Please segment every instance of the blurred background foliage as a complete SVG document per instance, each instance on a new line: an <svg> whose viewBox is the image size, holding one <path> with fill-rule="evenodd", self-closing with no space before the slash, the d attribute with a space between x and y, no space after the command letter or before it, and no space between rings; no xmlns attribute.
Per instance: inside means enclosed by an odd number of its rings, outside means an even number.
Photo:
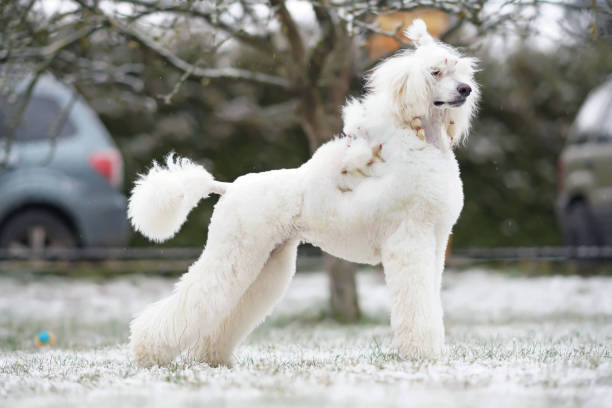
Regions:
<svg viewBox="0 0 612 408"><path fill-rule="evenodd" d="M601 83L612 71L612 44L609 39L584 38L571 44L561 44L557 49L541 50L523 44L502 59L488 52L481 55L481 71L477 76L484 92L480 111L467 145L457 150L457 154L463 177L466 200L463 212L455 230L455 246L529 246L562 244L562 237L554 217L553 204L557 190L557 160L566 140L572 122L581 104L590 90Z"/></svg>
<svg viewBox="0 0 612 408"><path fill-rule="evenodd" d="M498 50L485 47L472 53L482 60L477 78L482 87L483 97L479 114L468 142L457 150L465 188L465 207L454 233L454 247L557 245L563 241L553 211L556 188L556 163L575 114L589 91L604 80L612 71L612 43L607 39L588 37L553 49L539 49L524 43L501 57ZM221 180L230 181L245 173L298 166L309 158L309 146L295 113L291 95L259 85L239 82L186 80L167 104L162 97L171 93L182 75L136 44L127 43L112 52L116 62L142 64L143 90L137 94L119 87L81 86L82 91L114 136L124 155L126 166L126 192L138 173L144 171L153 159L160 160L170 151L202 161ZM206 228L215 200L203 201L178 236L165 245L199 245L205 242ZM186 60L202 59L195 37L176 41L181 54ZM237 60L240 66L249 67L256 65L259 71L271 70L259 56L245 48ZM355 76L351 92L354 96L361 93L362 80ZM88 47L89 52L106 52L93 44ZM134 245L147 243L139 236L134 236ZM215 55L208 55L209 64Z"/></svg>
<svg viewBox="0 0 612 408"><path fill-rule="evenodd" d="M452 27L446 40L481 59L481 70L477 76L483 90L481 109L468 142L456 150L465 186L465 208L455 230L454 247L552 245L561 244L561 235L554 217L553 204L556 192L556 162L578 108L590 90L602 82L612 70L612 48L610 19L594 22L590 3L572 2L567 10L566 41L544 47L536 45L534 30L508 43L501 38L488 42L479 40L499 35L478 16L485 2L469 1L459 8L451 2L439 2L440 8L476 27L476 44L473 30ZM100 116L121 149L126 165L124 189L127 194L137 174L172 151L204 163L219 180L230 181L245 173L298 166L309 158L311 145L298 116L296 96L291 91L246 81L202 79L177 70L153 50L118 30L100 30L72 44L48 69L61 79L69 78ZM150 33L155 41L184 60L199 66L232 66L292 78L286 66L279 68L282 55L262 53L260 49L237 42L226 48L215 32L177 13L164 28L151 28ZM215 200L205 200L193 213L178 236L164 245L172 246L200 246L206 241L206 228ZM350 78L350 95L362 93L364 67L371 67L366 47L368 34L366 30L355 38L356 63ZM30 9L29 16L35 29L29 28L30 43L43 46L53 41L54 21ZM98 18L97 3L83 0L77 13L83 25ZM307 44L317 37L319 28L307 25L302 28ZM145 2L131 1L146 11L153 6L163 9L165 2ZM531 27L545 23L537 11L531 19ZM146 240L134 234L133 245L144 245ZM7 2L3 2L4 14L15 17ZM291 53L287 46L276 46L275 52ZM514 20L511 14L488 25ZM324 74L333 82L333 63ZM374 15L379 8L368 4L368 12ZM267 42L283 41L267 34ZM353 23L348 20L337 26L348 27Z"/></svg>
<svg viewBox="0 0 612 408"><path fill-rule="evenodd" d="M79 88L110 131L123 154L126 178L123 189L128 192L139 172L145 172L153 160L162 161L169 151L202 162L220 181L232 181L243 174L299 166L310 157L308 141L301 128L295 113L295 103L288 93L256 84L227 80L210 81L188 78L178 87L182 74L149 51L132 42L121 45L112 51L115 65L136 64L142 67L142 89L138 92L115 85L101 87L95 84ZM163 244L167 246L202 246L206 241L207 225L218 197L213 195L210 199L202 201L189 216L189 220L175 238ZM199 60L208 65L215 65L215 54L200 55L200 39L191 37L173 40L173 49L186 60ZM244 47L235 51L234 63L239 67L256 68L259 72L272 71L273 60L262 60L261 56ZM133 245L151 245L143 236L134 233ZM87 51L108 56L108 52L90 43ZM100 44L108 44L107 39L101 39Z"/></svg>
<svg viewBox="0 0 612 408"><path fill-rule="evenodd" d="M424 18L431 33L481 60L477 79L483 90L482 104L468 142L456 149L465 189L465 207L454 232L453 247L482 247L558 245L562 241L553 210L556 193L556 164L573 120L587 93L612 71L612 8L609 0L530 1L444 0L362 0L348 2L341 0L0 0L0 80L8 73L32 73L27 89L31 89L40 75L47 72L78 90L96 111L116 141L124 158L126 179L123 188L127 194L139 172L145 172L153 160L161 160L171 151L205 164L218 180L231 181L245 173L300 166L322 144L342 130L340 110L347 97L363 93L363 78L380 58L400 47L412 47L402 32L416 17ZM354 265L324 255L330 286L332 315L346 322L359 318ZM203 200L177 236L162 245L201 247L206 241L206 230L216 199ZM132 245L151 245L141 235L133 234ZM9 152L11 136L9 131L4 148Z"/></svg>

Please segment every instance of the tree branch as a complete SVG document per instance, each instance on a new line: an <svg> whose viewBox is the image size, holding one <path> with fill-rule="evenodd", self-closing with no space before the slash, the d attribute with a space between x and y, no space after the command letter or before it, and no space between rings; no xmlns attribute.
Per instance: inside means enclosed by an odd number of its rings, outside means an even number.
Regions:
<svg viewBox="0 0 612 408"><path fill-rule="evenodd" d="M288 89L290 84L283 78L275 76L242 69L230 68L201 68L189 63L158 44L154 41L130 27L126 24L108 15L103 14L109 23L124 35L134 40L143 46L151 50L176 68L184 72L190 72L190 76L203 79L232 79L253 82Z"/></svg>
<svg viewBox="0 0 612 408"><path fill-rule="evenodd" d="M102 28L102 25L98 24L99 25L87 26L75 31L44 47L27 49L19 53L14 52L12 53L6 52L2 55L0 55L0 62L4 62L10 58L20 59L33 58L46 58L55 55L65 48L85 37Z"/></svg>
<svg viewBox="0 0 612 408"><path fill-rule="evenodd" d="M407 42L402 38L399 35L401 31L403 24L401 23L398 24L394 31L386 31L381 29L377 26L373 24L369 24L357 19L353 19L354 24L367 31L373 33L389 37L397 41L401 46L406 47L412 46L411 43Z"/></svg>
<svg viewBox="0 0 612 408"><path fill-rule="evenodd" d="M55 123L51 130L50 137L50 141L51 145L48 152L47 157L43 160L42 165L48 165L51 161L55 153L57 146L57 139L65 124L69 114L78 98L78 93L76 89L73 89L69 100L65 107L61 111L58 119Z"/></svg>
<svg viewBox="0 0 612 408"><path fill-rule="evenodd" d="M42 49L42 54L46 59L40 64L34 72L22 96L22 100L8 125L6 136L4 143L4 155L8 158L11 150L13 137L25 111L37 82L42 74L48 69L61 51L73 43L89 35L100 28L100 26L89 26L70 35ZM8 161L3 165L8 165Z"/></svg>
<svg viewBox="0 0 612 408"><path fill-rule="evenodd" d="M270 2L275 9L282 27L282 30L287 37L289 44L293 61L296 65L301 66L303 65L305 57L305 52L303 42L296 24L291 15L286 7L284 0L270 0Z"/></svg>
<svg viewBox="0 0 612 408"><path fill-rule="evenodd" d="M137 63L125 63L117 66L102 60L93 60L77 56L65 50L60 54L60 58L67 63L77 68L76 72L65 75L61 78L69 83L76 83L80 81L86 81L91 84L101 85L104 84L118 84L128 87L135 92L140 92L144 87L144 83L140 76L144 68L143 64Z"/></svg>
<svg viewBox="0 0 612 408"><path fill-rule="evenodd" d="M321 73L329 56L336 44L336 33L334 23L329 9L321 1L319 4L314 6L314 9L317 20L322 31L321 36L317 44L312 51L308 60L308 75L312 84L316 85L320 78Z"/></svg>
<svg viewBox="0 0 612 408"><path fill-rule="evenodd" d="M179 6L160 6L156 3L147 2L136 0L124 0L125 3L137 5L145 8L146 12L140 13L129 20L133 21L148 14L155 13L177 13L200 18L206 22L209 26L223 31L234 39L247 45L266 53L271 53L274 51L269 39L264 37L251 34L242 29L237 29L219 20L215 21L210 13L195 9L191 3L189 7Z"/></svg>
<svg viewBox="0 0 612 408"><path fill-rule="evenodd" d="M191 76L192 72L190 69L189 71L185 71L178 81L175 84L172 90L168 93L164 95L158 95L159 98L163 99L164 103L168 105L172 103L172 98L179 92L180 88L185 81Z"/></svg>
<svg viewBox="0 0 612 408"><path fill-rule="evenodd" d="M459 30L465 21L463 18L459 18L456 22L443 33L440 36L440 40L443 41L447 41L448 38L457 31Z"/></svg>

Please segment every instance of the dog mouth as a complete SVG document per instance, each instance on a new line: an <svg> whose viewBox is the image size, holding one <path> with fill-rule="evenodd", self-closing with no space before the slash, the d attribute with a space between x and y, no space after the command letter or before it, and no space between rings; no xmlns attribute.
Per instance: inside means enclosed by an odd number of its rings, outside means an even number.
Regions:
<svg viewBox="0 0 612 408"><path fill-rule="evenodd" d="M447 105L451 107L458 107L462 106L465 102L467 98L459 98L452 101L447 102L441 101L434 101L433 103L436 107L440 107L446 104Z"/></svg>

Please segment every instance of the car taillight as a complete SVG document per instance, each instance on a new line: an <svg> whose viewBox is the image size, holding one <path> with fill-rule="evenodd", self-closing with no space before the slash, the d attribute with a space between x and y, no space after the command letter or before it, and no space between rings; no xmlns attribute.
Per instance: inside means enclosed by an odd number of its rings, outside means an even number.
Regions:
<svg viewBox="0 0 612 408"><path fill-rule="evenodd" d="M120 153L115 149L110 149L92 153L89 157L89 165L114 187L119 187L122 181L123 171L123 162Z"/></svg>

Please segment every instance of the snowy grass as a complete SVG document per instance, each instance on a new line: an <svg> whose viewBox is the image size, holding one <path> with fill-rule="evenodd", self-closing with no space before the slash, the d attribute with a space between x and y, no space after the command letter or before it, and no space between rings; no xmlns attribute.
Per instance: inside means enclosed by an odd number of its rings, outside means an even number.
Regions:
<svg viewBox="0 0 612 408"><path fill-rule="evenodd" d="M366 316L356 325L340 325L327 319L327 281L323 273L299 274L276 312L237 351L234 369L178 362L164 368L140 369L133 364L126 348L127 324L134 312L170 291L173 280L132 275L108 280L58 278L0 277L0 406L27 407L222 406L226 407L285 406L392 407L406 406L465 407L556 407L571 406L608 407L612 398L612 278L604 277L512 277L491 271L474 270L463 273L445 273L443 295L446 317L448 352L440 361L405 361L391 348L391 333L388 323L389 302L381 273L366 271L359 274L360 299ZM53 348L36 349L32 338L41 328L54 331L59 341Z"/></svg>

